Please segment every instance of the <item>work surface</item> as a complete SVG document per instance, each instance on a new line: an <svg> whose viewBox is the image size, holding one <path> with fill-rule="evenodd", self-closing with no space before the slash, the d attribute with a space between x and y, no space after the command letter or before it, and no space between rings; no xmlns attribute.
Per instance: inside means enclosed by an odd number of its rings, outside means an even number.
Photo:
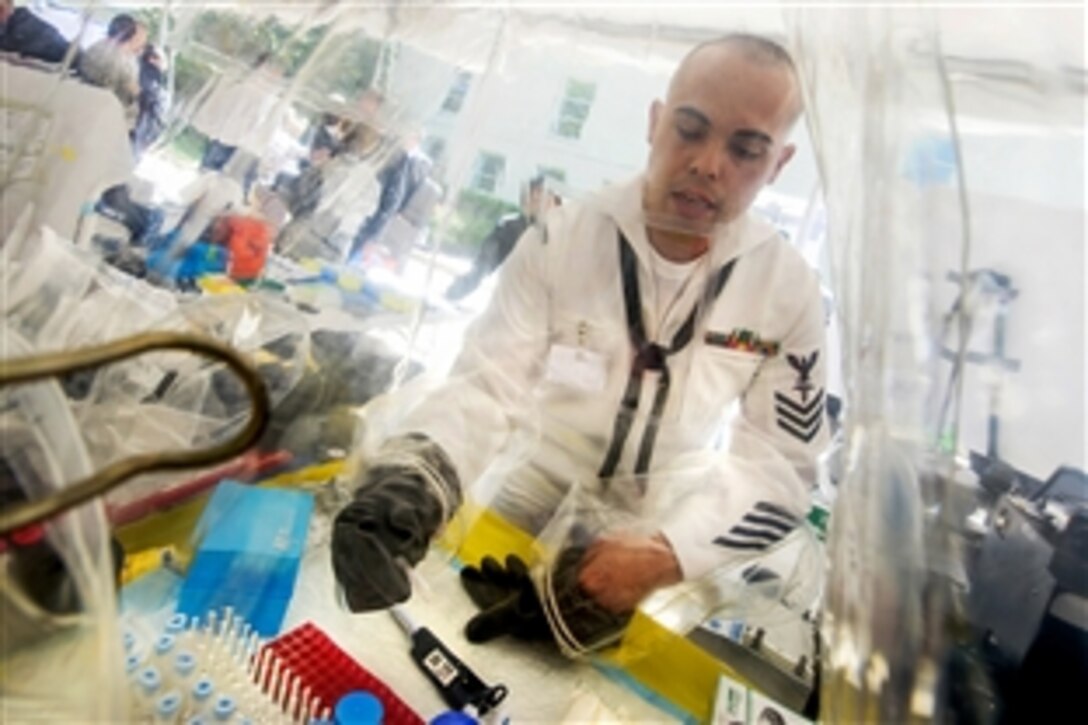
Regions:
<svg viewBox="0 0 1088 725"><path fill-rule="evenodd" d="M571 662L543 644L532 644L504 638L480 646L467 642L461 628L477 610L463 591L448 555L434 550L416 569L430 591L415 591L405 608L419 625L429 628L488 685L505 684L510 692L501 709L514 722L674 722L677 716L658 708L605 671L589 664ZM284 632L309 621L323 629L338 645L389 686L426 721L449 708L409 657L409 639L386 611L355 615L338 605L328 549L322 546L309 550L303 561L298 583L283 626Z"/></svg>

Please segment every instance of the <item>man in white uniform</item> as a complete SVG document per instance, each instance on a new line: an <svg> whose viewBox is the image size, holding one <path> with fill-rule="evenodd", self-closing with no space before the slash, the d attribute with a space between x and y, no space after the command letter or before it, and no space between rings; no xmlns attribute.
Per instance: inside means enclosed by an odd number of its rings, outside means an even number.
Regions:
<svg viewBox="0 0 1088 725"><path fill-rule="evenodd" d="M795 150L786 140L801 111L800 91L791 60L782 47L756 36L738 34L700 45L683 59L665 98L650 107L648 167L643 175L586 203L563 206L526 233L507 262L491 305L470 330L449 381L398 423L405 435L389 441L364 474L363 484L335 522L333 564L352 609L378 608L406 598L411 593L402 566L420 560L432 535L460 502L460 487L475 482L520 429L531 428L535 446L529 460L507 475L493 505L500 515L534 533L542 527L573 481L637 480L669 505L654 513L655 533L614 531L595 536L577 560L577 586L598 608L615 614L629 613L650 591L755 557L785 537L806 515L817 455L825 445L823 317L817 278L795 250L768 224L746 213L761 187L773 181ZM710 456L715 461L688 496L668 498L671 482L692 456ZM720 443L727 422L730 442Z"/></svg>

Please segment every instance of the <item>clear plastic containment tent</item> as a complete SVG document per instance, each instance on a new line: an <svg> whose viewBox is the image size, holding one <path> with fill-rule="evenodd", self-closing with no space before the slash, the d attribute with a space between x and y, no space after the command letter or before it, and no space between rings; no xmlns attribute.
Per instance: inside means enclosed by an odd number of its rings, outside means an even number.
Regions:
<svg viewBox="0 0 1088 725"><path fill-rule="evenodd" d="M791 30L805 83L808 117L827 201L834 288L842 317L844 374L848 404L840 483L831 526L831 563L825 607L826 654L821 716L829 721L1039 717L1071 707L1071 675L1085 656L1085 620L1072 609L1084 602L1085 410L1085 57L1083 8L928 8L924 6L835 13L808 10L792 15Z"/></svg>
<svg viewBox="0 0 1088 725"><path fill-rule="evenodd" d="M296 174L305 152L291 144L323 112L371 122L393 140L418 135L444 194L429 216L425 240L386 251L389 275L374 282L389 305L363 323L399 354L438 378L451 361L467 316L442 299L448 285L466 269L489 222L516 210L524 181L542 173L565 200L589 200L598 189L636 174L646 159L647 104L663 94L670 72L693 44L733 30L765 34L784 42L795 56L807 110L796 132L800 153L754 208L777 224L821 272L841 361L842 434L823 472L833 502L824 600L821 720L829 722L943 720L965 711L1018 714L1026 682L1057 680L1044 664L1062 662L1053 639L1084 642L1084 548L1075 537L1086 516L1085 187L1085 15L1081 8L922 3L882 7L628 3L255 2L213 3L167 2L140 10L172 19L157 28L170 51L173 109L162 140L137 167L153 201L171 202L192 175L191 166L174 162L223 77L263 90L267 126L243 128L227 141L259 157L258 184L270 185L285 168ZM294 239L295 265L315 254L338 275L366 213L332 199ZM217 35L207 13L239 13L271 36L272 44ZM328 324L345 326L341 290L305 296ZM357 99L376 88L387 100L373 117ZM478 312L491 290L486 279L463 307ZM1024 548L1048 564L1024 571ZM344 172L344 186L376 183ZM1007 532L1024 532L1022 549L1012 546ZM84 7L90 3L38 3L43 7ZM122 6L100 3L96 18Z"/></svg>

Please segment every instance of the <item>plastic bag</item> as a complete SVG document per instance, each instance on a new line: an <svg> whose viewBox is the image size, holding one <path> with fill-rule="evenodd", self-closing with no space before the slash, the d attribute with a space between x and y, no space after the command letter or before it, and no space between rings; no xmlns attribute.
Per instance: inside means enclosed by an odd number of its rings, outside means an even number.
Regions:
<svg viewBox="0 0 1088 725"><path fill-rule="evenodd" d="M621 476L571 485L552 517L536 538L533 577L550 626L562 652L570 657L582 657L620 643L633 613L613 614L602 609L577 585L578 572L594 543L614 536L654 537L664 523L715 471L715 467L699 465L650 476ZM813 528L803 522L766 550L724 555L720 564L704 574L651 593L637 608L664 628L660 634L672 633L683 636L710 617L743 621L765 628L802 620L818 603L823 589L824 550ZM637 658L650 653L656 641L624 641L626 658ZM500 507L507 497L498 498Z"/></svg>
<svg viewBox="0 0 1088 725"><path fill-rule="evenodd" d="M91 254L77 248L44 228L40 232L28 235L25 239L7 244L0 253L3 264L0 276L6 294L0 299L0 309L9 325L16 329L35 351L57 350L114 339L148 329L152 323L173 311L177 305L173 295L113 269Z"/></svg>
<svg viewBox="0 0 1088 725"><path fill-rule="evenodd" d="M10 721L34 720L115 722L125 718L125 692L109 539L100 501L76 509L44 524L44 537L33 544L6 542L0 557L0 709ZM0 455L3 465L3 491L5 503L48 496L92 472L78 429L60 387L53 381L4 389L0 394ZM30 345L4 322L0 331L10 354L29 355Z"/></svg>
<svg viewBox="0 0 1088 725"><path fill-rule="evenodd" d="M225 439L240 428L248 416L248 401L240 382L221 364L210 365L195 355L174 352L152 354L102 370L95 379L87 397L78 406L78 417L94 462L97 466L133 453L155 450L197 447ZM282 401L300 380L309 355L309 338L306 322L292 306L270 297L257 295L200 298L181 305L176 312L154 326L158 329L200 332L223 341L252 358L267 387L273 409ZM147 484L141 481L110 498L114 504L141 496Z"/></svg>

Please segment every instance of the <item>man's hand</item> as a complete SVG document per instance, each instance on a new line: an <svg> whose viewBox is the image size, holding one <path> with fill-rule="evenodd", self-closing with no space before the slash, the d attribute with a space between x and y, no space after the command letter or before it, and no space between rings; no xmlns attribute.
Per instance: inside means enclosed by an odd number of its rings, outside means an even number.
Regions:
<svg viewBox="0 0 1088 725"><path fill-rule="evenodd" d="M578 580L581 587L602 607L614 613L632 612L640 601L655 589L679 582L682 578L679 563L666 539L660 534L650 537L639 535L619 533L601 537L589 547L579 571Z"/></svg>

